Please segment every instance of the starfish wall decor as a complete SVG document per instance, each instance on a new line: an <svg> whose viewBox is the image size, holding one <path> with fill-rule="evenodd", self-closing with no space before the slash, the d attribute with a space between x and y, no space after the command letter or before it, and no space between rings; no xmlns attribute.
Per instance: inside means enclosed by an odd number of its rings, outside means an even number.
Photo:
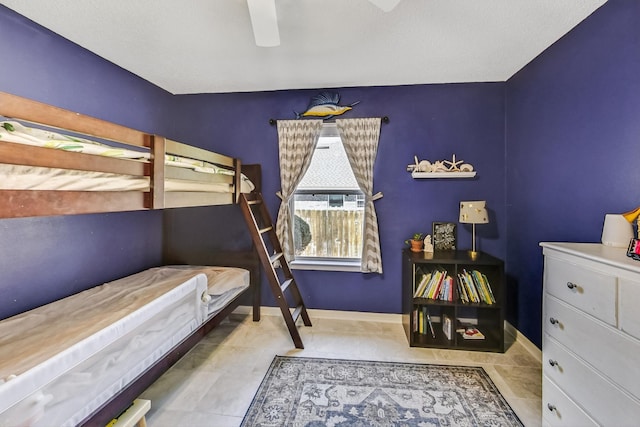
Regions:
<svg viewBox="0 0 640 427"><path fill-rule="evenodd" d="M474 168L470 163L466 163L462 160L456 160L456 155L452 154L452 160L440 160L433 162L433 163L427 160L418 160L418 156L414 156L414 164L409 164L406 169L410 172L442 173L453 172L473 172Z"/></svg>

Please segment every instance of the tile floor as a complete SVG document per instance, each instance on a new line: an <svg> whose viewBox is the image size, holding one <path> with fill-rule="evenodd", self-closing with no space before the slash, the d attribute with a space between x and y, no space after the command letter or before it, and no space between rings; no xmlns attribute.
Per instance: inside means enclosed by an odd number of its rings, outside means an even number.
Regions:
<svg viewBox="0 0 640 427"><path fill-rule="evenodd" d="M461 365L483 367L511 406L526 426L537 426L541 424L541 372L540 355L529 351L527 346L512 340L507 344L508 349L504 354L418 348L410 348L399 316L389 315L368 316L364 313L347 313L340 319L340 312L310 311L313 327L298 326L306 349L295 349L282 318L272 311L264 310L260 322L254 323L248 314L233 314L215 329L147 390L140 397L151 400L151 409L147 415L147 422L150 427L201 426L226 427L239 426L274 356L279 355Z"/></svg>

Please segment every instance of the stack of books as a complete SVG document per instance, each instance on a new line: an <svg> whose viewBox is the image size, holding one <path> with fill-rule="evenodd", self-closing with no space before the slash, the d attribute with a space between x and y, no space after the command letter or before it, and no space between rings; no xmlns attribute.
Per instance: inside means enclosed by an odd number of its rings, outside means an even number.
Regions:
<svg viewBox="0 0 640 427"><path fill-rule="evenodd" d="M496 303L489 281L486 276L477 270L473 270L470 272L464 270L458 274L457 288L460 300L464 303L483 303L491 305Z"/></svg>
<svg viewBox="0 0 640 427"><path fill-rule="evenodd" d="M448 274L446 270L441 269L437 269L422 276L414 292L414 298L425 298L444 301L453 301L453 278Z"/></svg>
<svg viewBox="0 0 640 427"><path fill-rule="evenodd" d="M484 334L476 327L472 325L464 325L457 328L456 332L461 334L462 338L466 340L481 340L485 339Z"/></svg>
<svg viewBox="0 0 640 427"><path fill-rule="evenodd" d="M426 306L418 307L413 311L414 320L413 318L414 331L423 334L428 334L432 336L432 338L436 338L435 330L434 329L432 320Z"/></svg>

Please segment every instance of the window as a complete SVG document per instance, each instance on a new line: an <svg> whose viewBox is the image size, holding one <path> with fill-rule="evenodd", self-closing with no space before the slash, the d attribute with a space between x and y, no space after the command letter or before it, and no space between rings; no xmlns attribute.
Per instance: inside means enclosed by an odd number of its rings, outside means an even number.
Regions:
<svg viewBox="0 0 640 427"><path fill-rule="evenodd" d="M320 268L349 270L353 267L359 267L362 254L364 213L364 195L357 184L335 124L324 124L309 167L291 199L291 211L293 215L293 236L295 251L295 259L291 265L297 268Z"/></svg>

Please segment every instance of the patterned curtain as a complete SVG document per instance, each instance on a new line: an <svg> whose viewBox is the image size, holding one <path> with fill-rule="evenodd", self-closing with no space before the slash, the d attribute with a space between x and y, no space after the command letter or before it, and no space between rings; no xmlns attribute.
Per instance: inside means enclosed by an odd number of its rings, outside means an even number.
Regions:
<svg viewBox="0 0 640 427"><path fill-rule="evenodd" d="M361 268L361 272L371 272L382 273L382 266L377 217L373 201L382 197L382 193L373 194L373 172L379 139L381 118L360 118L358 119L336 119L336 125L356 180L361 190L365 195L365 207L364 211L365 221L363 235L363 248Z"/></svg>
<svg viewBox="0 0 640 427"><path fill-rule="evenodd" d="M309 166L319 137L322 124L322 120L277 120L277 126L279 145L279 155L281 186L281 191L277 193L282 200L279 210L276 225L276 232L281 244L286 259L294 259L294 249L291 216L289 206L290 199Z"/></svg>

